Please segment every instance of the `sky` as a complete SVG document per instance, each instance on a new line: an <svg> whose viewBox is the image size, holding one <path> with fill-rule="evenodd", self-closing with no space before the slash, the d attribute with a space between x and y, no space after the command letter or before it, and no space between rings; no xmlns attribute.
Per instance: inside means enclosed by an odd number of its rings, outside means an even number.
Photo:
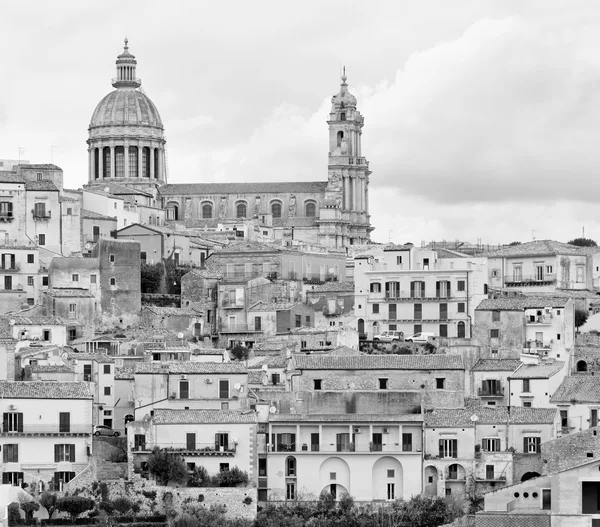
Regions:
<svg viewBox="0 0 600 527"><path fill-rule="evenodd" d="M78 188L87 182L87 128L96 104L113 89L110 80L116 76L114 63L127 36L144 92L155 102L166 130L169 183L326 180L328 140L327 119L332 97L339 89L341 67L345 65L350 88L365 119L362 153L370 161L370 207L374 241L419 244L433 240L458 240L493 244L544 238L565 241L583 235L600 241L600 217L596 212L600 186L600 3L595 0L495 0L397 0L379 1L306 0L300 3L283 0L177 1L169 3L147 0L89 2L52 0L3 2L0 38L0 159L16 159L23 148L22 157L34 163L55 163L64 169L65 187Z"/></svg>

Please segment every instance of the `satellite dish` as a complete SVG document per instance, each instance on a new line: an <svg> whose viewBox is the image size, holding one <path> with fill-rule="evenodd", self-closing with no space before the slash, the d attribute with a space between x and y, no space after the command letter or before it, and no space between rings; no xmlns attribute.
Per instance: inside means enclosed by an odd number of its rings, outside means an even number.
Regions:
<svg viewBox="0 0 600 527"><path fill-rule="evenodd" d="M234 386L235 390L239 391L241 387L241 384L240 383L236 383Z"/></svg>
<svg viewBox="0 0 600 527"><path fill-rule="evenodd" d="M85 247L85 249L89 251L92 247L92 244L89 242L87 242L84 247Z"/></svg>
<svg viewBox="0 0 600 527"><path fill-rule="evenodd" d="M104 192L108 193L110 192L110 188L108 186L104 188Z"/></svg>
<svg viewBox="0 0 600 527"><path fill-rule="evenodd" d="M471 421L474 422L478 421L478 416L474 414L470 418Z"/></svg>
<svg viewBox="0 0 600 527"><path fill-rule="evenodd" d="M66 351L62 353L61 358L66 361L68 358L68 354Z"/></svg>
<svg viewBox="0 0 600 527"><path fill-rule="evenodd" d="M275 406L271 406L269 409L269 413L273 414L276 413L277 409Z"/></svg>
<svg viewBox="0 0 600 527"><path fill-rule="evenodd" d="M331 274L335 273L335 268L329 268L329 273Z"/></svg>
<svg viewBox="0 0 600 527"><path fill-rule="evenodd" d="M184 335L182 332L179 332L177 336L178 336L179 339L183 339Z"/></svg>
<svg viewBox="0 0 600 527"><path fill-rule="evenodd" d="M16 321L13 319L12 318L9 322L10 325L13 326L15 325Z"/></svg>

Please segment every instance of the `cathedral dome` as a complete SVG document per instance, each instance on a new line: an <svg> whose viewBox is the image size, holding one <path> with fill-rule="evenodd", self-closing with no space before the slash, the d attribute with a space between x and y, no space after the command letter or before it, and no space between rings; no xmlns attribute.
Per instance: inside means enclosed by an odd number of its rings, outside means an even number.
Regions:
<svg viewBox="0 0 600 527"><path fill-rule="evenodd" d="M89 128L98 127L120 125L139 125L163 128L162 121L156 107L149 97L134 87L128 86L121 86L103 98L97 106L92 116Z"/></svg>
<svg viewBox="0 0 600 527"><path fill-rule="evenodd" d="M339 93L338 93L332 97L332 104L334 108L338 108L342 106L342 103L346 107L356 108L357 104L357 99L353 95L348 92L348 86L346 82L347 78L345 74L341 78L342 81Z"/></svg>

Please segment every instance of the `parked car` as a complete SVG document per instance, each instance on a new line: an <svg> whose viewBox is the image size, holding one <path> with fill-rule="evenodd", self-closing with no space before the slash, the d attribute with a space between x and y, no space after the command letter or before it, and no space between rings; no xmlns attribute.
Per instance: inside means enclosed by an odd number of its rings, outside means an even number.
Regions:
<svg viewBox="0 0 600 527"><path fill-rule="evenodd" d="M406 342L425 343L429 341L430 338L435 338L435 337L434 333L426 332L421 332L413 335L405 339Z"/></svg>
<svg viewBox="0 0 600 527"><path fill-rule="evenodd" d="M373 340L385 342L402 341L404 335L402 331L386 330L379 334L374 336Z"/></svg>
<svg viewBox="0 0 600 527"><path fill-rule="evenodd" d="M95 436L112 436L117 437L121 434L119 433L121 432L113 430L110 426L102 425L95 425L93 429L93 432Z"/></svg>

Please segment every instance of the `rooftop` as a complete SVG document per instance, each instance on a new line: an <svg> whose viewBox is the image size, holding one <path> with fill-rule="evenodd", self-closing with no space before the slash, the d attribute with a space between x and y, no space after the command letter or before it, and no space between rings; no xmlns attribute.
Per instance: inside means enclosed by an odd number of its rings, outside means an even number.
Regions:
<svg viewBox="0 0 600 527"><path fill-rule="evenodd" d="M159 409L155 409L153 420L155 424L252 424L256 423L256 412L242 412L230 410L203 410Z"/></svg>
<svg viewBox="0 0 600 527"><path fill-rule="evenodd" d="M116 216L113 217L101 214L93 211L82 209L81 214L82 219L103 220L117 221L117 220Z"/></svg>
<svg viewBox="0 0 600 527"><path fill-rule="evenodd" d="M587 253L579 247L556 241L550 240L537 240L531 242L523 243L504 247L495 251L488 252L481 255L489 258L506 257L553 255L581 255Z"/></svg>
<svg viewBox="0 0 600 527"><path fill-rule="evenodd" d="M94 295L88 289L78 288L52 288L48 290L48 294L53 297L60 298L94 298Z"/></svg>
<svg viewBox="0 0 600 527"><path fill-rule="evenodd" d="M327 180L316 182L292 182L254 183L250 182L238 183L201 183L179 184L169 184L162 186L159 190L160 194L164 196L191 195L189 194L202 195L225 194L263 194L286 193L306 193L310 194L319 193L324 193L328 184Z"/></svg>
<svg viewBox="0 0 600 527"><path fill-rule="evenodd" d="M428 428L462 428L473 427L477 424L553 424L558 410L554 408L526 408L513 406L509 407L505 406L491 407L480 405L478 406L469 406L465 408L449 409L438 409L425 413L425 423Z"/></svg>
<svg viewBox="0 0 600 527"><path fill-rule="evenodd" d="M295 354L294 358L297 369L314 370L379 370L388 369L411 370L446 370L451 369L460 370L464 369L462 357L457 355L443 355L439 354L425 355L357 355L351 356L313 355Z"/></svg>
<svg viewBox="0 0 600 527"><path fill-rule="evenodd" d="M565 307L570 298L566 296L560 297L548 296L542 297L532 296L520 297L505 297L494 299L485 299L477 306L476 311L522 311L526 309L531 309L549 307L557 308L558 307Z"/></svg>
<svg viewBox="0 0 600 527"><path fill-rule="evenodd" d="M195 310L191 308L162 307L154 306L150 305L142 306L142 311L150 311L157 315L164 316L192 316L196 317L201 315L201 312Z"/></svg>
<svg viewBox="0 0 600 527"><path fill-rule="evenodd" d="M59 192L59 190L54 183L54 182L46 180L40 181L26 181L25 186L26 190L31 191L54 191Z"/></svg>
<svg viewBox="0 0 600 527"><path fill-rule="evenodd" d="M549 361L541 364L523 364L522 366L509 376L509 379L547 379L561 371L565 364L563 361Z"/></svg>
<svg viewBox="0 0 600 527"><path fill-rule="evenodd" d="M229 362L225 363L178 361L170 361L168 362L142 362L134 364L134 373L137 374L214 374L246 374L247 370L244 363L236 362Z"/></svg>
<svg viewBox="0 0 600 527"><path fill-rule="evenodd" d="M32 366L32 373L73 373L73 368L63 364L47 364L45 365L38 365Z"/></svg>
<svg viewBox="0 0 600 527"><path fill-rule="evenodd" d="M475 365L473 366L472 371L507 371L512 372L516 370L521 364L520 360L516 359L479 359Z"/></svg>
<svg viewBox="0 0 600 527"><path fill-rule="evenodd" d="M72 351L67 353L69 359L81 360L83 361L87 360L91 360L95 361L99 363L114 363L115 359L111 356L107 355L103 353L92 353L76 352Z"/></svg>
<svg viewBox="0 0 600 527"><path fill-rule="evenodd" d="M596 404L600 403L600 383L597 378L590 376L573 375L565 378L550 399L551 404L564 403L569 403L573 404L580 403L591 403Z"/></svg>
<svg viewBox="0 0 600 527"><path fill-rule="evenodd" d="M313 293L324 292L354 292L354 282L346 281L330 281L322 284L307 286L305 290L307 294Z"/></svg>
<svg viewBox="0 0 600 527"><path fill-rule="evenodd" d="M21 398L22 399L93 399L87 382L59 381L0 381L0 398L9 399Z"/></svg>
<svg viewBox="0 0 600 527"><path fill-rule="evenodd" d="M276 422L341 422L356 423L367 422L371 423L386 422L386 423L393 422L395 423L408 421L413 422L422 422L424 417L420 414L280 414L276 413L269 416L269 421Z"/></svg>

